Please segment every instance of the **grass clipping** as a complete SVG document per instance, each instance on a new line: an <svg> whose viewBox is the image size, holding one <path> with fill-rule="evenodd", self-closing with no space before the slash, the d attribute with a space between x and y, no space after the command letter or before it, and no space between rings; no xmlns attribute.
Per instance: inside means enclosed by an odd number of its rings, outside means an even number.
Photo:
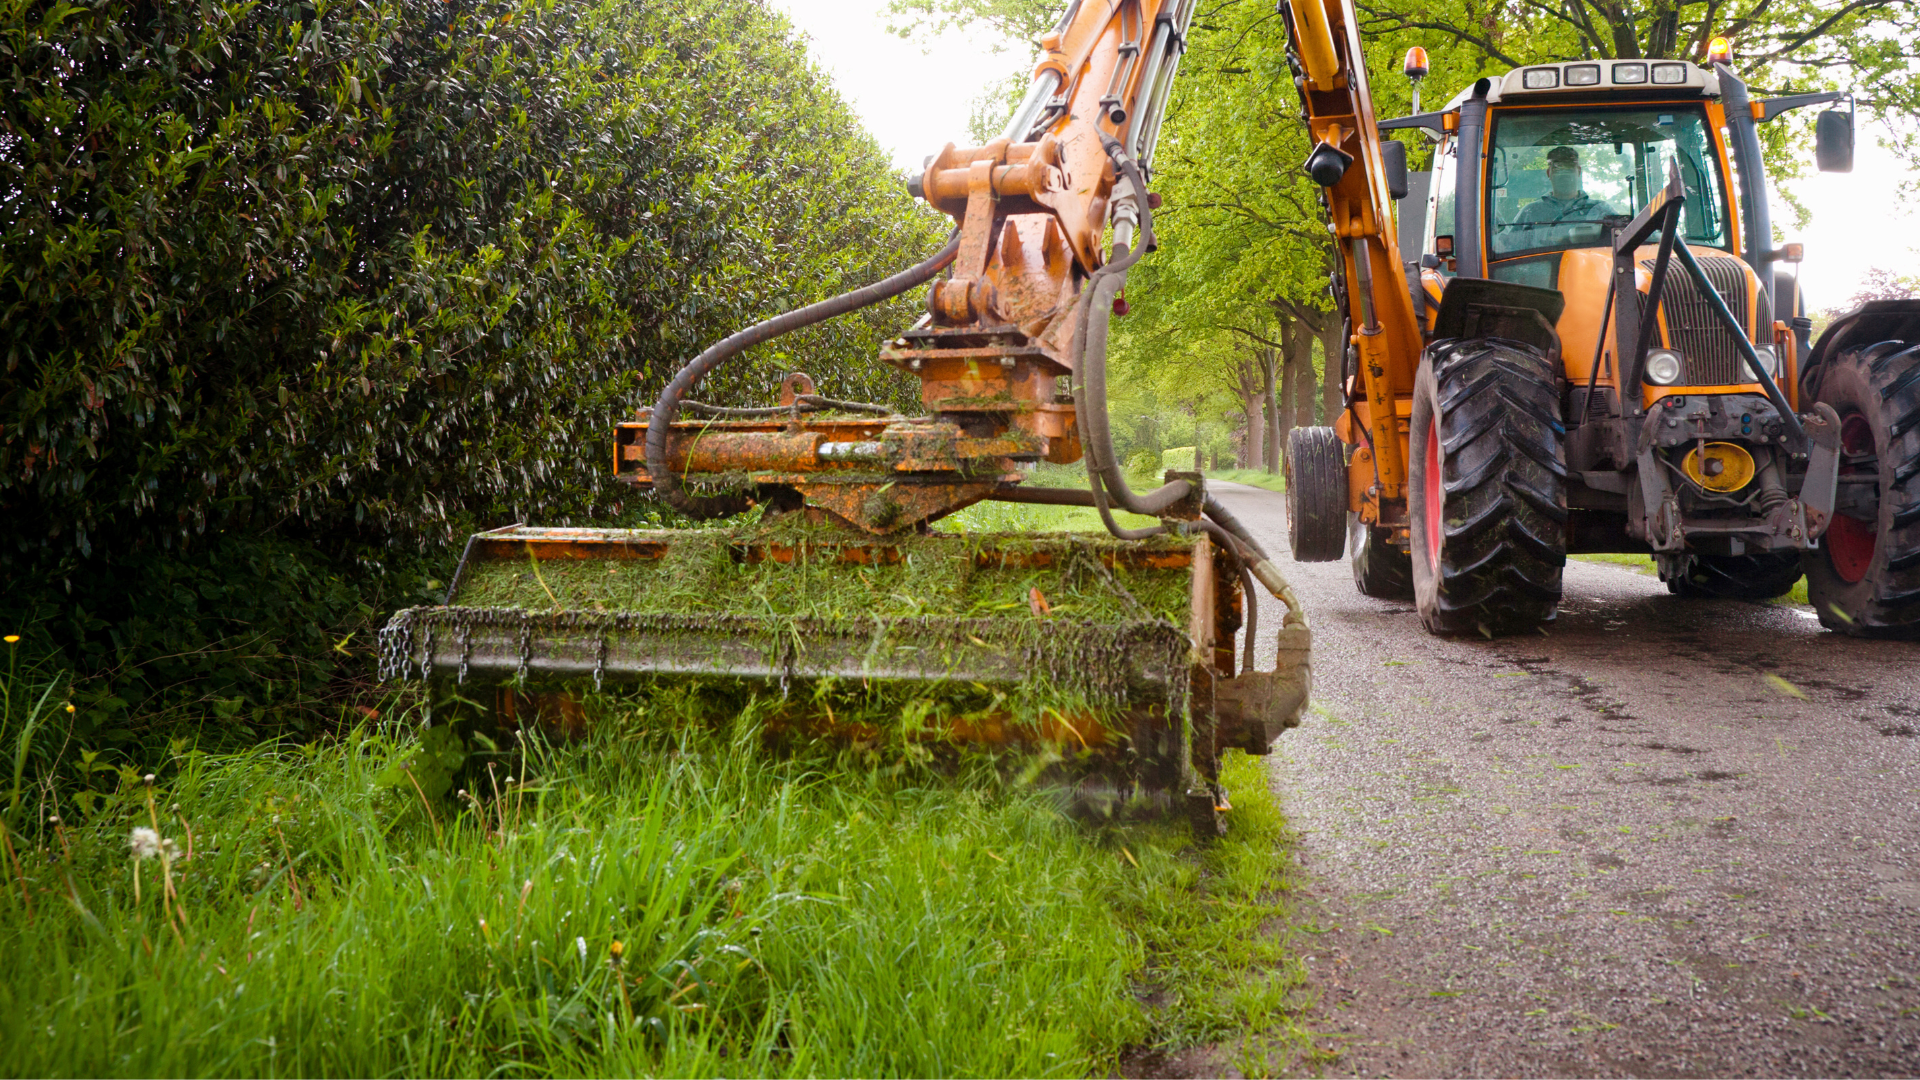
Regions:
<svg viewBox="0 0 1920 1080"><path fill-rule="evenodd" d="M930 727L1070 731L1084 743L1111 743L1142 715L1181 717L1187 707L1191 571L1182 558L1193 542L1173 537L1124 546L1104 536L915 535L877 540L835 529L759 523L722 529L629 534L637 541L668 542L660 558L595 557L558 559L524 556L470 560L450 606L401 611L382 634L386 676L444 674L445 656L512 653L518 680L532 679L542 653L593 657L591 680L597 688L607 677L708 683L722 701L775 684L780 698L843 727L920 736Z"/></svg>

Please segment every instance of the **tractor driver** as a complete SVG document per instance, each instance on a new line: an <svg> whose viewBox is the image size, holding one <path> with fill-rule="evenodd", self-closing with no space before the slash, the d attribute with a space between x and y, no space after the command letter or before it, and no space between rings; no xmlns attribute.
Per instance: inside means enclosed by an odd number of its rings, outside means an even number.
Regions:
<svg viewBox="0 0 1920 1080"><path fill-rule="evenodd" d="M1557 146L1548 152L1546 172L1549 192L1523 208L1514 222L1521 230L1536 233L1536 239L1546 242L1565 239L1570 224L1585 222L1596 222L1615 213L1608 205L1590 198L1582 188L1582 171L1578 152L1570 146ZM1537 236L1541 230L1553 230L1546 236Z"/></svg>

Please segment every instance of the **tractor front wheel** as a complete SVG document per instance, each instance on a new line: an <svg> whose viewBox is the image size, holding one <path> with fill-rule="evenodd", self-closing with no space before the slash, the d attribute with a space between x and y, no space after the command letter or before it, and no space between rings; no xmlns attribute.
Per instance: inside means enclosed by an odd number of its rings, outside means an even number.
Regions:
<svg viewBox="0 0 1920 1080"><path fill-rule="evenodd" d="M1920 344L1887 340L1841 353L1817 372L1817 400L1832 406L1841 419L1840 502L1819 547L1803 555L1810 601L1825 628L1860 636L1911 636L1920 633Z"/></svg>
<svg viewBox="0 0 1920 1080"><path fill-rule="evenodd" d="M1495 636L1533 631L1556 616L1566 558L1566 470L1555 372L1548 356L1527 345L1503 338L1441 341L1430 347L1417 375L1412 409L1409 496L1415 600L1424 625L1433 633Z"/></svg>
<svg viewBox="0 0 1920 1080"><path fill-rule="evenodd" d="M1791 552L1732 556L1688 554L1678 558L1673 574L1665 579L1670 592L1681 597L1762 601L1788 594L1803 574L1799 553Z"/></svg>

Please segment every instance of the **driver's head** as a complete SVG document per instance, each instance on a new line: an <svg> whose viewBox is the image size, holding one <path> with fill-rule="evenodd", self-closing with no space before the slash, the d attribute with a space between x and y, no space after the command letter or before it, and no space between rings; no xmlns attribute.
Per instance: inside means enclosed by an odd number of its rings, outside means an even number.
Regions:
<svg viewBox="0 0 1920 1080"><path fill-rule="evenodd" d="M1576 197L1581 190L1582 173L1578 152L1569 146L1558 146L1549 151L1547 158L1547 176L1553 197L1564 200Z"/></svg>

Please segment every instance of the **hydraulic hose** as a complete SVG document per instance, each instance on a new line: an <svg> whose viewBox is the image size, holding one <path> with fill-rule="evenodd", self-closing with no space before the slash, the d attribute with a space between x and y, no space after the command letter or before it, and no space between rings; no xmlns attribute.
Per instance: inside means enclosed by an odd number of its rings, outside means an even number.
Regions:
<svg viewBox="0 0 1920 1080"><path fill-rule="evenodd" d="M1278 568L1246 528L1216 497L1210 495L1205 500L1203 513L1238 546L1236 552L1254 577L1287 606L1288 612L1283 621L1283 627L1308 627L1304 608Z"/></svg>
<svg viewBox="0 0 1920 1080"><path fill-rule="evenodd" d="M751 347L781 335L892 298L930 280L955 259L960 241L957 228L942 248L925 261L873 284L770 318L721 340L682 367L662 391L649 418L645 442L646 462L654 490L663 501L694 518L720 517L746 508L737 498L688 495L668 464L668 434L683 399L707 373Z"/></svg>
<svg viewBox="0 0 1920 1080"><path fill-rule="evenodd" d="M1113 296L1124 283L1126 273L1153 246L1154 236L1145 180L1137 164L1116 139L1103 135L1102 144L1124 177L1133 185L1140 216L1139 240L1130 247L1116 244L1113 258L1091 276L1070 352L1077 357L1076 415L1089 463L1090 497L1108 531L1120 539L1140 539L1168 531L1165 525L1142 529L1124 529L1111 517L1108 502L1134 513L1157 517L1191 494L1193 485L1181 480L1140 495L1131 491L1113 453L1106 386L1106 350ZM1236 555L1246 570L1289 608L1283 625L1306 627L1305 610L1277 567L1243 525L1215 497L1205 497L1201 527Z"/></svg>
<svg viewBox="0 0 1920 1080"><path fill-rule="evenodd" d="M1140 495L1129 488L1112 448L1105 364L1113 297L1125 281L1126 272L1153 246L1154 236L1145 180L1136 162L1128 156L1119 141L1103 134L1102 143L1117 167L1133 187L1140 216L1139 237L1131 247L1116 242L1112 259L1091 275L1070 347L1070 354L1077 357L1076 417L1089 461L1090 479L1097 478L1096 507L1106 500L1128 512L1158 517L1191 495L1193 485L1179 480ZM1122 539L1140 539L1122 530L1103 514L1109 530Z"/></svg>

